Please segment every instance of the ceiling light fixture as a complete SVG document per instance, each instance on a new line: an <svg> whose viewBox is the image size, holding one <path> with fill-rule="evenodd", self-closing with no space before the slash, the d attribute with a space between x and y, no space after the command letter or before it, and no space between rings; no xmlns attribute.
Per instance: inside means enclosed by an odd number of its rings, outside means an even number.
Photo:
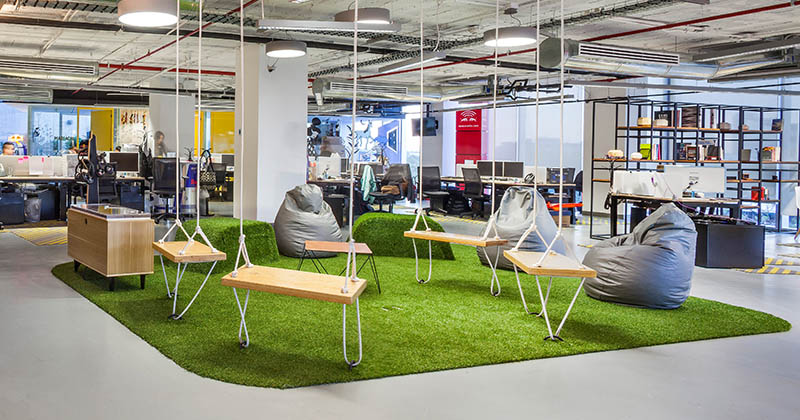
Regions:
<svg viewBox="0 0 800 420"><path fill-rule="evenodd" d="M386 25L391 24L390 11L384 8L358 8L358 24L375 24ZM338 22L355 22L355 9L350 9L336 14L334 20Z"/></svg>
<svg viewBox="0 0 800 420"><path fill-rule="evenodd" d="M420 67L420 61L424 66L424 64L440 60L446 57L446 53L442 51L437 51L435 52L425 52L421 60L418 58L412 58L384 66L379 69L379 73L385 73L393 71L397 71Z"/></svg>
<svg viewBox="0 0 800 420"><path fill-rule="evenodd" d="M171 0L120 0L117 4L119 21L123 24L138 27L159 27L173 25L178 21L175 9L175 2Z"/></svg>
<svg viewBox="0 0 800 420"><path fill-rule="evenodd" d="M306 43L301 41L287 40L275 40L277 41L272 41L266 44L266 55L273 58L296 58L306 55Z"/></svg>
<svg viewBox="0 0 800 420"><path fill-rule="evenodd" d="M484 45L491 47L515 47L537 43L537 33L535 28L531 27L521 27L504 27L496 30L494 29L489 30L484 33ZM494 38L497 34L497 39Z"/></svg>

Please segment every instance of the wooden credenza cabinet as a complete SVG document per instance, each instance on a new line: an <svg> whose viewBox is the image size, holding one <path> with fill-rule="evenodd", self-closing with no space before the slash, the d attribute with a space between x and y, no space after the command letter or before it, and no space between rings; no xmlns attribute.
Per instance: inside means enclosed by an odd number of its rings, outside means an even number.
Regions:
<svg viewBox="0 0 800 420"><path fill-rule="evenodd" d="M154 224L148 213L123 207L99 204L72 206L68 213L68 254L74 261L76 272L81 264L110 279L109 290L115 290L115 277L139 275L142 289L144 288L146 274L153 274L153 257L152 244L154 237Z"/></svg>

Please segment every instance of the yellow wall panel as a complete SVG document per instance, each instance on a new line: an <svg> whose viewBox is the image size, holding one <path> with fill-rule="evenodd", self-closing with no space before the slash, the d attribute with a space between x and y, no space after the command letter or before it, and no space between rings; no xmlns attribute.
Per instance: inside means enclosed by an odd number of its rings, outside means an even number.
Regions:
<svg viewBox="0 0 800 420"><path fill-rule="evenodd" d="M213 153L234 153L235 129L235 119L234 112L211 112L210 127L211 149Z"/></svg>

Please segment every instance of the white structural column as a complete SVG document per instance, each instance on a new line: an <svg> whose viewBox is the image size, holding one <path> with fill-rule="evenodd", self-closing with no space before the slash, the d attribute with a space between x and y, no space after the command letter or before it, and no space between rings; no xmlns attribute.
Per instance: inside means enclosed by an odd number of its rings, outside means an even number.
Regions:
<svg viewBox="0 0 800 420"><path fill-rule="evenodd" d="M277 61L266 56L265 46L261 44L247 44L244 49L246 104L240 103L242 83L237 59L236 94L236 130L240 129L241 120L240 113L244 110L246 123L244 140L246 153L244 157L245 174L240 173L242 157L237 144L235 182L244 179L244 219L273 222L286 192L298 185L304 184L306 180L306 140L308 80L307 75L307 56ZM234 214L238 214L241 201L240 190L237 186L234 197ZM268 64L272 65L272 71L267 71Z"/></svg>

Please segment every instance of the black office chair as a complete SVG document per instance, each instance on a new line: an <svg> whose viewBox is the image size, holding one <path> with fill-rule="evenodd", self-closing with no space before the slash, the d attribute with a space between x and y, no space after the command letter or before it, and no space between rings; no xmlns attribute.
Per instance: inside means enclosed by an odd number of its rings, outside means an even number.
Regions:
<svg viewBox="0 0 800 420"><path fill-rule="evenodd" d="M176 163L174 158L155 158L153 161L153 177L151 185L151 192L168 202L170 198L174 197L174 204L176 208L181 204L178 201L180 197L175 197L176 175ZM176 212L170 211L168 203L165 213L153 214L154 221L158 223L162 220L168 218L176 219Z"/></svg>
<svg viewBox="0 0 800 420"><path fill-rule="evenodd" d="M390 166L384 175L380 184L382 186L397 186L399 190L399 194L384 193L379 191L370 193L370 195L379 206L379 211L383 211L383 205L389 205L389 213L393 213L393 206L397 201L401 201L408 196L412 178L409 164L395 164Z"/></svg>
<svg viewBox="0 0 800 420"><path fill-rule="evenodd" d="M464 197L470 199L472 211L470 212L473 217L478 213L482 218L485 217L484 208L484 204L491 201L491 197L485 194L484 193L484 186L477 168L462 168L462 172L464 180L465 189L464 190ZM476 207L480 210L476 212Z"/></svg>
<svg viewBox="0 0 800 420"><path fill-rule="evenodd" d="M118 202L117 198L118 194L116 187L116 180L115 176L103 176L98 178L97 182L98 182L99 197L98 198L100 203L112 203L117 204Z"/></svg>
<svg viewBox="0 0 800 420"><path fill-rule="evenodd" d="M449 192L441 190L441 184L440 171L438 166L429 166L427 167L421 167L421 181L423 197L430 199L430 205L428 209L426 209L426 214L430 214L430 211L434 211L447 214L446 208L448 199L450 195Z"/></svg>

